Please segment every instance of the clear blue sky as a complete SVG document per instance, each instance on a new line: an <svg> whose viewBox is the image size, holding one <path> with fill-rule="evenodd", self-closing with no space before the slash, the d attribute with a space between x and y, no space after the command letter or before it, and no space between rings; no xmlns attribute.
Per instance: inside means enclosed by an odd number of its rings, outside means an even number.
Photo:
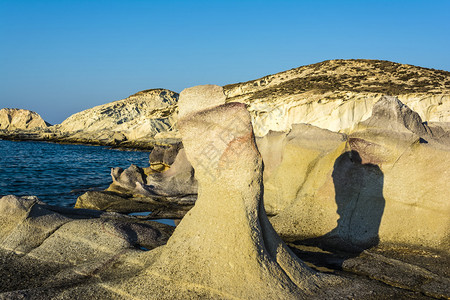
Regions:
<svg viewBox="0 0 450 300"><path fill-rule="evenodd" d="M450 1L383 1L244 1L145 1L129 0L125 1L15 0L0 0L0 108L11 107L35 110L51 123L59 123L72 114L91 107L124 98L140 90L162 87L179 92L186 87L209 83L222 85L250 80L303 65L339 58L360 58L381 59L450 71Z"/></svg>

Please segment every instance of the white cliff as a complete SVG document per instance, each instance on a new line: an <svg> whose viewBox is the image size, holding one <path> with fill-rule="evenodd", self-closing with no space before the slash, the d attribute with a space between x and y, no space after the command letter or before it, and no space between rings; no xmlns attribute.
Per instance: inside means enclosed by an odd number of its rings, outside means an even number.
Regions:
<svg viewBox="0 0 450 300"><path fill-rule="evenodd" d="M404 103L419 114L423 121L432 122L450 122L450 76L449 72L383 61L369 60L333 60L302 67L279 73L248 82L229 85L224 87L228 102L242 102L247 104L252 117L252 121L256 136L265 136L269 130L278 131L287 131L291 129L293 124L304 123L337 132L351 132L356 124L367 119L371 116L373 105L384 95L396 96Z"/></svg>

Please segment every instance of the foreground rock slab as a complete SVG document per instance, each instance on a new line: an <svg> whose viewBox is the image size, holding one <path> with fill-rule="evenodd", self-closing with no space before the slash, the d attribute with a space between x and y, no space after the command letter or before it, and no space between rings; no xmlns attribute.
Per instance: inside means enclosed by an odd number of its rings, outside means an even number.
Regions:
<svg viewBox="0 0 450 300"><path fill-rule="evenodd" d="M106 213L94 211L62 208L46 205L34 197L27 197L5 196L0 199L0 284L0 298L13 299L24 297L31 297L41 299L53 294L64 294L75 285L83 286L95 279L96 274L106 268L110 268L120 257L132 254L139 255L149 250L164 244L172 233L173 227L155 222L143 221L135 218L113 213ZM80 297L87 299L92 292ZM98 289L98 295L102 295L102 289ZM105 291L105 297L112 292Z"/></svg>
<svg viewBox="0 0 450 300"><path fill-rule="evenodd" d="M147 218L150 219L181 219L193 206L197 197L188 195L181 197L164 197L155 195L150 197L134 197L107 191L90 191L78 197L75 208L79 208L90 209L122 213L147 212L152 212Z"/></svg>
<svg viewBox="0 0 450 300"><path fill-rule="evenodd" d="M445 299L450 298L450 258L448 254L430 249L397 245L381 245L364 251L360 254L324 251L315 245L307 246L299 244L288 243L294 253L308 264L321 271L332 272L337 275L349 277L356 283L364 278L371 279L365 287L372 286L372 290L368 299L420 299L424 298ZM386 287L391 287L391 290L380 289L372 285L374 280Z"/></svg>
<svg viewBox="0 0 450 300"><path fill-rule="evenodd" d="M426 295L437 298L448 298L450 294L450 279L439 275L415 264L406 263L396 259L388 258L382 255L368 251L366 251L357 257L346 260L342 266L344 270L360 275L367 276L385 283L391 285L423 293ZM404 274L410 274L407 276Z"/></svg>

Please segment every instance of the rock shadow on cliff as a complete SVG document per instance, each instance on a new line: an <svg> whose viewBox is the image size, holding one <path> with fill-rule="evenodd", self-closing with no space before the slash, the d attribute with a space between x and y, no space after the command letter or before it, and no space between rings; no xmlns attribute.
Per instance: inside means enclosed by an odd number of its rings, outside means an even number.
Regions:
<svg viewBox="0 0 450 300"><path fill-rule="evenodd" d="M324 250L331 251L339 251L349 253L359 253L366 249L375 246L379 243L379 230L385 206L385 200L383 194L384 175L378 165L370 163L363 163L360 154L354 150L342 153L336 160L334 164L332 175L335 193L335 199L337 206L337 213L339 217L336 228L320 237L301 241L297 243L318 246Z"/></svg>

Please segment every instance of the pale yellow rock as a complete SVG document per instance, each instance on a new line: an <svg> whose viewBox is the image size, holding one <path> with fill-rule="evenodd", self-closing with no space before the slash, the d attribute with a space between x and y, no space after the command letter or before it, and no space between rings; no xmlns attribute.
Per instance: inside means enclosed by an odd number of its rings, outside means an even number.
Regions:
<svg viewBox="0 0 450 300"><path fill-rule="evenodd" d="M277 132L271 131L263 137L256 138L256 142L258 146L258 149L262 156L264 160L264 183L266 184L274 171L274 168L278 167L281 163L283 159L284 152L283 151L286 145L287 140L286 138L287 132ZM267 191L267 185L265 185L265 191ZM267 200L267 193L265 196ZM266 202L266 209L267 207L267 201Z"/></svg>
<svg viewBox="0 0 450 300"><path fill-rule="evenodd" d="M276 148L272 147L273 142L271 142L264 148L269 148L269 151L279 151L283 159L274 167L273 162L266 160L267 154L262 151L265 164L265 168L274 169L271 174L267 174L264 182L265 190L265 206L270 214L275 214L285 209L294 202L296 198L302 194L307 195L313 194L315 190L324 183L326 177L330 175L329 172L320 172L314 171L318 166L323 167L328 169L332 167L336 155L338 155L345 149L345 136L341 134L336 133L309 125L303 124L296 124L284 139L284 147L280 148L277 143ZM322 222L330 222L330 218L324 218L318 214L311 214L311 218L324 219ZM297 224L292 226L294 230L299 230L306 229L295 222ZM263 137L258 140L258 149L262 143L268 137ZM313 229L316 233L319 227L319 225ZM318 202L316 206L320 208L321 204Z"/></svg>
<svg viewBox="0 0 450 300"><path fill-rule="evenodd" d="M37 128L46 128L50 125L44 121L41 116L36 113L35 112L23 109L16 109L4 108L0 110L0 129L14 130L17 129L25 129L25 130Z"/></svg>
<svg viewBox="0 0 450 300"><path fill-rule="evenodd" d="M259 298L280 293L287 295L289 288L295 288L295 280L286 277L276 278L274 272L279 266L270 257L275 254L265 247L258 223L260 189L261 181L261 159L258 155L252 138L249 119L243 106L231 104L208 111L201 111L186 120L180 120L180 126L187 155L196 170L196 176L199 181L199 197L195 207L182 221L169 241L160 258L153 268L155 273L175 278L179 281L212 288L220 293L234 295L243 298ZM228 134L231 128L227 128L230 116L234 116L234 123L242 122L245 127L238 128L236 133L220 139L221 133ZM274 242L274 252L280 246L281 256L287 256L279 239L278 241L267 241L267 248ZM188 98L186 104L191 114L195 98ZM183 97L181 97L180 110L183 116ZM262 286L256 283L260 280L266 284ZM252 283L252 289L243 282ZM305 273L312 275L305 266ZM260 264L267 264L265 268L261 268ZM284 283L281 288L276 285ZM177 257L184 257L181 261Z"/></svg>
<svg viewBox="0 0 450 300"><path fill-rule="evenodd" d="M2 218L0 218L0 241L3 241L19 223L26 219L29 210L36 201L36 200L27 201L23 199L11 195L0 198L3 200L0 203L0 212L2 212Z"/></svg>
<svg viewBox="0 0 450 300"><path fill-rule="evenodd" d="M198 189L197 184L197 180L193 177L194 170L186 157L185 150L180 149L172 165L169 167L163 164L162 167L165 169L160 169L160 171L148 175L146 181L147 186L149 186L152 192L158 195L170 196L189 195L195 195Z"/></svg>
<svg viewBox="0 0 450 300"><path fill-rule="evenodd" d="M380 228L380 237L385 241L426 246L443 250L448 252L450 248L450 197L448 193L450 189L450 154L449 150L440 149L427 144L417 142L404 149L403 153L394 161L387 162L381 168L385 175L385 181L383 193L386 200L386 208Z"/></svg>
<svg viewBox="0 0 450 300"><path fill-rule="evenodd" d="M450 187L448 182L450 166L450 147L440 136L434 136L418 116L395 98L384 97L377 104L373 116L355 127L356 131L347 137L298 124L294 129L303 128L287 135L292 140L286 140L282 153L283 159L277 167L272 166L273 173L265 182L266 206L270 214L278 214L270 220L278 233L286 238L295 240L322 239L325 246L354 250L363 249L379 243L403 244L448 251L450 226L450 199L447 192Z"/></svg>
<svg viewBox="0 0 450 300"><path fill-rule="evenodd" d="M147 297L153 299L167 299L175 297L188 298L241 299L296 299L321 295L325 296L318 286L326 283L328 288L343 281L332 276L319 275L296 258L275 232L267 219L262 202L262 160L254 141L249 115L244 105L237 103L224 104L211 108L204 109L200 102L198 111L194 111L195 97L182 98L180 100L180 114L185 117L179 120L179 127L182 134L186 153L194 168L199 185L198 199L193 209L184 217L165 247L158 251L156 262L137 278L124 282L124 286L114 287L127 292L126 296L135 296L140 294L131 288L138 284L147 289ZM221 99L220 88L209 86L198 87L198 92ZM191 88L192 95L196 94L195 88ZM185 104L187 110L184 114Z"/></svg>
<svg viewBox="0 0 450 300"><path fill-rule="evenodd" d="M205 85L184 89L180 94L180 98L184 100L183 107L184 108L180 110L178 115L180 119L187 116L188 114L197 112L201 110L205 110L209 108L212 108L225 103L226 97L223 91L223 88L215 85Z"/></svg>

